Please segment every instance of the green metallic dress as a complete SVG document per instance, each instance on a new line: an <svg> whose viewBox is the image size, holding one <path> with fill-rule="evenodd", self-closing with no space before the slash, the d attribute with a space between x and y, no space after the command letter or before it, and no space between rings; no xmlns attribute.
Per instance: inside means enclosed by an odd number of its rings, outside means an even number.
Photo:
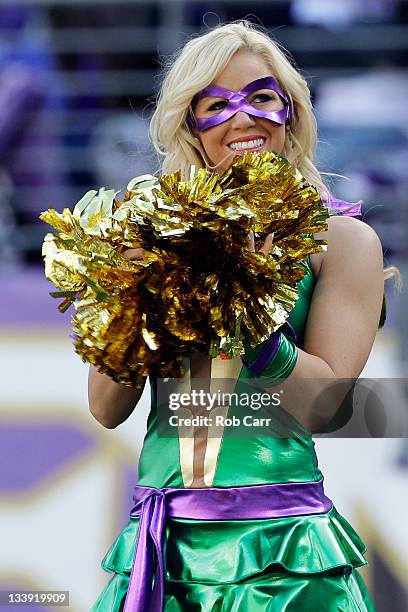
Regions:
<svg viewBox="0 0 408 612"><path fill-rule="evenodd" d="M357 568L367 563L364 557L366 547L349 523L333 506L327 513L258 520L205 521L168 518L166 528L166 575L165 612L300 612L359 612L374 611L373 604ZM139 465L139 485L158 488L169 487L183 488L192 486L229 487L274 483L318 481L321 477L311 433L303 428L303 435L290 437L236 437L208 438L202 472L198 478L192 458L195 450L191 441L182 437L164 438L158 436L156 402L152 384L152 403ZM102 568L113 575L90 612L118 612L123 610L137 537L139 518L131 518L102 561ZM315 280L308 258L307 272L298 285L299 297L289 319L298 337L298 346L303 347L303 336ZM240 365L237 377L241 379L250 377L251 373Z"/></svg>

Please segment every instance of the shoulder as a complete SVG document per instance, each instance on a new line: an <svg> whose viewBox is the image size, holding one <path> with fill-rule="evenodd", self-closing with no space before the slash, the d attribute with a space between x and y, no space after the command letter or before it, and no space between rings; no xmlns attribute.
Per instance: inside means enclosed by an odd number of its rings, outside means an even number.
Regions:
<svg viewBox="0 0 408 612"><path fill-rule="evenodd" d="M311 255L311 266L315 276L317 277L321 274L323 263L325 268L329 267L329 263L339 263L340 258L346 266L348 262L351 264L356 263L356 257L362 265L370 258L380 261L382 266L382 249L381 242L377 234L373 228L365 223L353 217L341 215L331 216L328 220L328 230L320 234L315 234L315 238L323 238L327 240L327 247L325 251Z"/></svg>
<svg viewBox="0 0 408 612"><path fill-rule="evenodd" d="M341 217L334 217L330 219L327 235L327 250L323 255L319 275L314 287L306 326L304 348L305 352L319 357L329 364L336 377L358 377L367 361L374 342L380 319L384 288L383 260L381 244L376 232L369 226L355 218Z"/></svg>
<svg viewBox="0 0 408 612"><path fill-rule="evenodd" d="M347 256L359 254L361 257L368 253L373 255L382 253L382 248L380 240L375 230L364 222L353 217L341 216L335 216L328 219L328 227L327 238L328 242L326 255L342 253L342 256Z"/></svg>

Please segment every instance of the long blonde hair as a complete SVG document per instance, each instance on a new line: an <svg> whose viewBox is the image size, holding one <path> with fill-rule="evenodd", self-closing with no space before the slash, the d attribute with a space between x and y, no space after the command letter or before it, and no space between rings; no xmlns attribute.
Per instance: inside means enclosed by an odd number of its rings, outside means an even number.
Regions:
<svg viewBox="0 0 408 612"><path fill-rule="evenodd" d="M290 99L294 113L286 132L282 155L298 168L308 182L315 186L323 198L330 204L330 193L313 161L317 143L317 127L310 96L310 90L305 79L295 67L291 56L256 25L245 20L217 26L204 34L193 37L181 49L163 63L162 85L157 99L156 108L150 123L150 137L161 162L160 172L166 174L180 170L183 178L188 178L192 163L198 168L207 166L205 153L199 140L193 136L186 121L195 95L215 80L236 53L243 50L251 52L263 58L270 67L271 72ZM394 267L389 267L384 270L384 277L396 276L400 283L400 272Z"/></svg>

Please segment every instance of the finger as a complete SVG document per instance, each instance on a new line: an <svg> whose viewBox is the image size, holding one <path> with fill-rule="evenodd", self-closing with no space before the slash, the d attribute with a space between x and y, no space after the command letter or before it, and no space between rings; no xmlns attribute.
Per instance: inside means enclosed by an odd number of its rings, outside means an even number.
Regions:
<svg viewBox="0 0 408 612"><path fill-rule="evenodd" d="M248 247L251 252L255 252L255 239L253 230L250 230L248 238Z"/></svg>
<svg viewBox="0 0 408 612"><path fill-rule="evenodd" d="M259 251L260 252L264 254L265 256L269 254L271 250L273 245L273 241L274 233L269 233L271 234L268 234L265 240L264 244Z"/></svg>
<svg viewBox="0 0 408 612"><path fill-rule="evenodd" d="M127 250L123 252L124 257L131 260L136 260L143 259L143 249L141 248L138 248L134 249L127 249Z"/></svg>

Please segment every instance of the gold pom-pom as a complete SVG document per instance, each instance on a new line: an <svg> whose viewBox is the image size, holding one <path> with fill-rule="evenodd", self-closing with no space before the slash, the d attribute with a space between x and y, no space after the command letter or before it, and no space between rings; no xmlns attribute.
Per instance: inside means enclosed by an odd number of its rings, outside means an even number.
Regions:
<svg viewBox="0 0 408 612"><path fill-rule="evenodd" d="M285 322L297 299L297 284L306 272L304 261L308 254L322 250L327 241L315 239L312 233L326 231L328 214L317 192L286 159L269 152L249 153L237 157L229 170L221 177L204 169L192 169L189 181L182 181L179 172L157 178L147 175L131 180L123 201L115 201L115 192L102 189L88 192L75 207L73 213L66 209L60 215L51 209L39 217L59 230L59 234L46 234L43 247L46 275L61 291L52 295L66 298L59 309L65 309L73 302L76 310L73 320L75 349L84 360L94 364L117 381L128 385L139 386L147 375L178 377L183 375L183 356L195 351L206 351L213 357L243 354L242 335L253 345L260 343ZM256 248L260 247L268 233L274 232L274 245L268 256L248 250L248 234L251 229L255 232ZM140 246L144 251L143 260L131 261L124 257L123 250Z"/></svg>

